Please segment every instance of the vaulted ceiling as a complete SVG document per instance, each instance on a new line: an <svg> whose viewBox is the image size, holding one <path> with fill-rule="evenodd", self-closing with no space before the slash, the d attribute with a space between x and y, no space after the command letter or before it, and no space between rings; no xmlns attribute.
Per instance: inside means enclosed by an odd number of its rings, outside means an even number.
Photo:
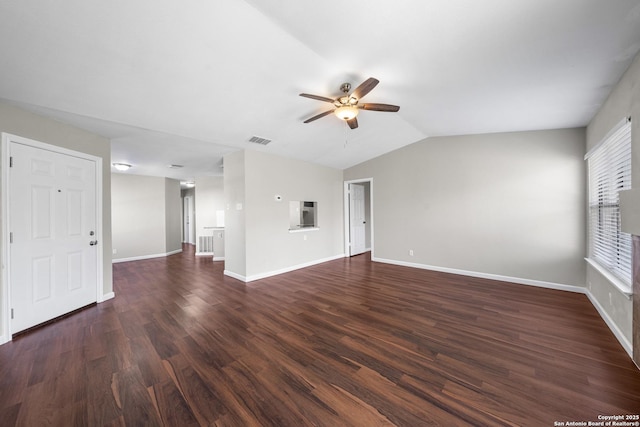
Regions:
<svg viewBox="0 0 640 427"><path fill-rule="evenodd" d="M640 0L367 0L183 0L63 0L0 0L0 99L112 139L112 160L134 164L131 173L189 179L204 175L221 175L221 156L237 149L255 149L342 169L431 136L577 127L588 123L640 49ZM357 85L372 75L381 82L366 98L366 102L395 104L401 107L398 113L364 111L358 116L359 128L352 130L332 114L306 125L302 121L329 108L330 104L297 96L301 92L338 97L341 82ZM248 142L253 135L273 141L265 146ZM168 168L168 164L180 164L184 168Z"/></svg>

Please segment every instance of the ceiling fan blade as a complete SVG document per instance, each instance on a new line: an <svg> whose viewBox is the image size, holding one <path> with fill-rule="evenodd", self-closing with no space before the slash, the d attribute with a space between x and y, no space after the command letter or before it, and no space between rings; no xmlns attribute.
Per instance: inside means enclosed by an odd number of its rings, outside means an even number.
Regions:
<svg viewBox="0 0 640 427"><path fill-rule="evenodd" d="M346 121L349 126L351 129L355 129L358 128L358 122L356 117L355 117L351 119Z"/></svg>
<svg viewBox="0 0 640 427"><path fill-rule="evenodd" d="M376 78L370 77L365 81L361 84L353 91L352 96L356 98L356 99L360 99L370 92L379 82Z"/></svg>
<svg viewBox="0 0 640 427"><path fill-rule="evenodd" d="M298 95L300 96L317 100L326 102L333 103L335 102L335 100L330 98L325 97L311 94L302 93Z"/></svg>
<svg viewBox="0 0 640 427"><path fill-rule="evenodd" d="M308 123L314 121L327 115L333 113L334 109L331 109L310 118L304 121L304 123Z"/></svg>
<svg viewBox="0 0 640 427"><path fill-rule="evenodd" d="M399 111L400 107L395 105L385 104L371 103L367 103L369 104L359 104L358 107L365 110L376 111L391 112L395 112Z"/></svg>

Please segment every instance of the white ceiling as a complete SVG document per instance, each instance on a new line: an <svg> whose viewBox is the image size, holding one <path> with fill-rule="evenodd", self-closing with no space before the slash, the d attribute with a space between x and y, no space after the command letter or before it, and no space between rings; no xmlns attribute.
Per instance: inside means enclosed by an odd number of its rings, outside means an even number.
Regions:
<svg viewBox="0 0 640 427"><path fill-rule="evenodd" d="M342 169L430 136L576 127L587 125L640 48L640 0L363 0L183 0L63 0L0 0L0 99L112 139L112 161L132 163L132 173L188 180L204 175L220 175L222 155L240 149L255 149ZM303 120L330 108L329 104L297 96L301 92L336 97L341 83L350 82L354 87L372 75L381 81L364 101L401 105L399 113L364 111L357 117L361 127L353 131L332 115L307 124ZM247 142L253 135L273 140L267 147ZM185 167L171 170L168 164L179 164Z"/></svg>

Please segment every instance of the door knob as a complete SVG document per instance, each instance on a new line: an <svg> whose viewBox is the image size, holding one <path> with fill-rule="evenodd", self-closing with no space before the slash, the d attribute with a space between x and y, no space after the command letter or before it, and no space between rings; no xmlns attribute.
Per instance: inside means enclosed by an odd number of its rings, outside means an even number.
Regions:
<svg viewBox="0 0 640 427"><path fill-rule="evenodd" d="M92 246L97 245L98 241L97 240L93 240L95 241L92 241L89 243L91 247Z"/></svg>

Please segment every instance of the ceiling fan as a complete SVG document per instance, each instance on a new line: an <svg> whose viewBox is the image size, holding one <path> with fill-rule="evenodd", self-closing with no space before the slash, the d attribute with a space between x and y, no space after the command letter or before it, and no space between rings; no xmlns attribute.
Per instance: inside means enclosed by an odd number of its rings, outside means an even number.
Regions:
<svg viewBox="0 0 640 427"><path fill-rule="evenodd" d="M374 88L380 82L376 78L370 77L361 84L350 94L351 87L351 83L343 83L339 88L344 94L334 99L327 97L303 93L300 96L322 101L333 104L336 107L305 120L304 123L308 123L314 121L327 115L333 113L339 118L345 121L352 130L358 127L357 115L360 109L364 110L390 112L395 112L399 111L400 107L395 105L374 103L360 104L359 101Z"/></svg>

